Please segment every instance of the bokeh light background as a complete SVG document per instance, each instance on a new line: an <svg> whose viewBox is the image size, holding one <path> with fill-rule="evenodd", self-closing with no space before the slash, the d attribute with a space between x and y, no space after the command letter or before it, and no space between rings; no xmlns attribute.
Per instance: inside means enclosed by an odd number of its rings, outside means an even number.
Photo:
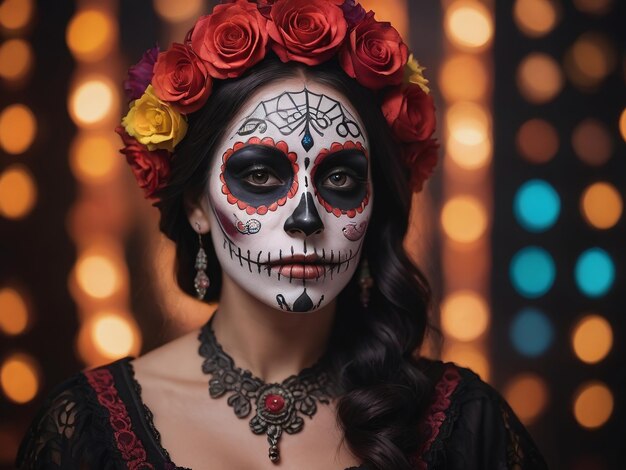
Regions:
<svg viewBox="0 0 626 470"><path fill-rule="evenodd" d="M423 353L471 367L505 396L537 441L553 468L613 470L626 462L623 440L626 388L624 201L626 194L626 121L624 3L617 0L447 0L424 2L406 0L362 1L398 28L427 70L438 107L442 162L427 191L415 198L413 223L405 246L429 274L441 304L433 319L443 334L443 343L433 334L425 343ZM212 6L206 0L86 0L71 2L2 0L0 8L0 466L10 469L19 440L50 388L78 370L150 350L204 322L214 309L182 294L173 282L173 247L157 233L157 213L143 199L117 149L120 145L113 131L125 106L121 85L125 70L158 40L163 47L182 38L197 17Z"/></svg>

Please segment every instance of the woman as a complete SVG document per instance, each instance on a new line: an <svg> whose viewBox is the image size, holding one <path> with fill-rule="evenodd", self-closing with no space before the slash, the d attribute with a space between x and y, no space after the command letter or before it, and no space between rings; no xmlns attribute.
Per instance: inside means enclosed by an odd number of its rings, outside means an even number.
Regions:
<svg viewBox="0 0 626 470"><path fill-rule="evenodd" d="M239 0L217 6L211 15L200 18L184 42L163 52L149 51L131 71L126 87L133 102L118 131L126 144L123 151L144 190L161 212L161 230L177 244L177 280L185 291L201 299L219 301L219 310L204 327L136 359L128 358L72 377L53 392L22 443L18 459L19 468L123 468L292 469L542 468L546 466L526 432L501 397L468 369L416 358L427 327L430 293L426 280L407 258L402 245L407 226L412 189L419 191L435 163L434 110L421 70L392 26L379 22L352 0L288 0L248 2Z"/></svg>

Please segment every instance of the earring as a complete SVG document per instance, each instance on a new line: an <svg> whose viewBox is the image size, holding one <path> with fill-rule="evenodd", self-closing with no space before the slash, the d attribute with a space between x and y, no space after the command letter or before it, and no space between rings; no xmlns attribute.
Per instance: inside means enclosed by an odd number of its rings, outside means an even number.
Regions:
<svg viewBox="0 0 626 470"><path fill-rule="evenodd" d="M365 309L368 307L370 298L370 289L373 287L374 283L373 279L370 274L369 265L367 259L363 258L361 262L359 276L359 285L361 289L360 298L361 303Z"/></svg>
<svg viewBox="0 0 626 470"><path fill-rule="evenodd" d="M204 299L207 290L210 285L210 280L205 271L208 265L206 252L203 247L202 237L200 231L200 226L197 222L196 225L198 232L199 249L195 261L196 275L194 281L194 287L197 294L197 298L201 300Z"/></svg>

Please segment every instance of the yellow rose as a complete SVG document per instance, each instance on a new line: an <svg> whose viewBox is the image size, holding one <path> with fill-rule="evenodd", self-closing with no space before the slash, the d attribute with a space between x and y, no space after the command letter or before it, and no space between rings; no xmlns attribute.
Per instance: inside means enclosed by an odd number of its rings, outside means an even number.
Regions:
<svg viewBox="0 0 626 470"><path fill-rule="evenodd" d="M425 67L420 66L418 62L414 57L413 54L411 54L405 67L405 83L412 83L418 85L427 95L430 91L427 85L430 82L423 76L423 70L425 70Z"/></svg>
<svg viewBox="0 0 626 470"><path fill-rule="evenodd" d="M187 123L184 117L170 106L157 98L152 85L149 85L141 97L131 103L128 113L122 120L122 124L128 134L144 145L151 151L159 149L163 149L173 152L174 148L185 136L187 129Z"/></svg>

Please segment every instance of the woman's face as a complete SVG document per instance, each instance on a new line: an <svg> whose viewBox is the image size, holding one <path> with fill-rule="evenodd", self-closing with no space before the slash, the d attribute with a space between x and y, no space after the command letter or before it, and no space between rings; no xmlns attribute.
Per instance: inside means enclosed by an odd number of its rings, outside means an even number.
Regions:
<svg viewBox="0 0 626 470"><path fill-rule="evenodd" d="M358 266L372 205L372 187L367 136L358 116L345 98L330 87L296 78L269 84L253 95L234 119L211 162L208 197L212 240L223 271L241 287L261 301L277 309L296 312L308 312L324 306L336 297L353 275Z"/></svg>

